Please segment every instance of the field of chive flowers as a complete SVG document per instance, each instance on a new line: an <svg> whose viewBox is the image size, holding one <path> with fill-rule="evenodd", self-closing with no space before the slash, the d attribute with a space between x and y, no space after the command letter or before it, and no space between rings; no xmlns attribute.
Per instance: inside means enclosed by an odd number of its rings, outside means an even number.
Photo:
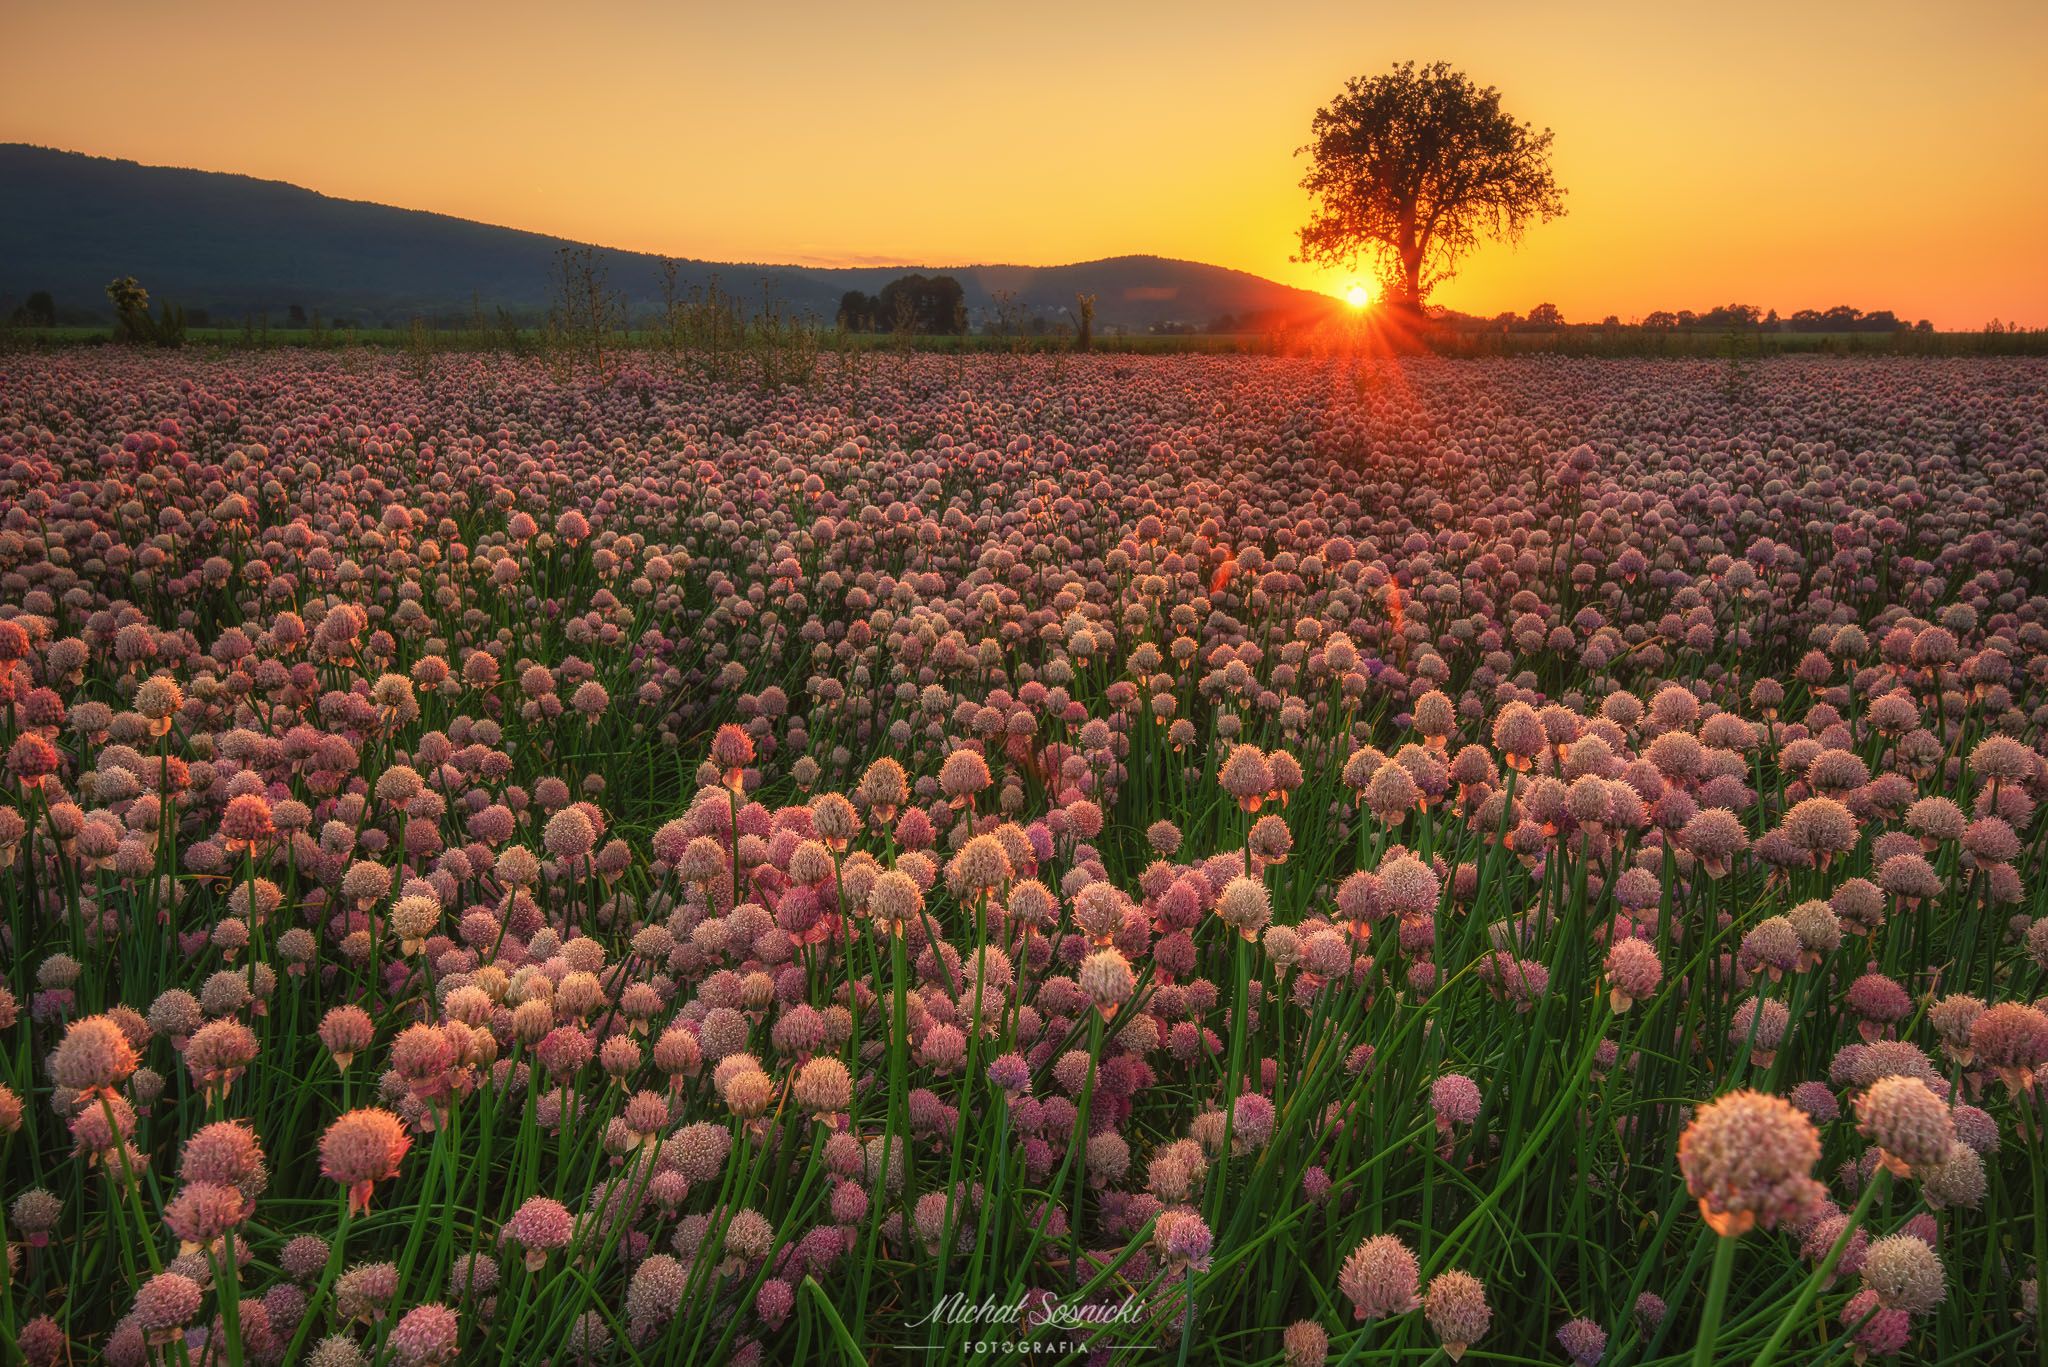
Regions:
<svg viewBox="0 0 2048 1367"><path fill-rule="evenodd" d="M2038 1362L2048 1070L2042 799L2048 792L2048 363L1986 360L1717 363L870 357L781 394L633 362L603 383L505 359L119 355L9 359L0 370L0 963L0 1349L25 1363L1207 1363Z"/></svg>

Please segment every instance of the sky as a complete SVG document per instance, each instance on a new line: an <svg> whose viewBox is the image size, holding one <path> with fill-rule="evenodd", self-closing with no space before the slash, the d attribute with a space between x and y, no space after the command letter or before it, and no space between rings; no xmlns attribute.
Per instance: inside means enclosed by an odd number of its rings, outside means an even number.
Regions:
<svg viewBox="0 0 2048 1367"><path fill-rule="evenodd" d="M1789 311L1845 303L1970 329L1994 317L2048 326L2048 4L2032 3L1402 4L1181 0L784 4L369 0L327 6L226 0L0 0L0 47L11 55L0 93L0 140L290 181L316 190L634 249L703 259L831 264L1052 264L1139 252L1212 262L1339 294L1355 277L1291 261L1309 203L1299 184L1311 115L1353 76L1441 58L1500 91L1507 111L1555 133L1554 163L1569 215L1471 257L1433 300L1480 315L1554 302L1571 321L1744 301Z"/></svg>

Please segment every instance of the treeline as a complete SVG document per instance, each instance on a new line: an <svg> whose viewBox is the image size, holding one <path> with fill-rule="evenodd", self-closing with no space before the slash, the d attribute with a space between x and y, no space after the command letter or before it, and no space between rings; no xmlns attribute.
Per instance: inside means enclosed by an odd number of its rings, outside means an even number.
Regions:
<svg viewBox="0 0 2048 1367"><path fill-rule="evenodd" d="M1751 304L1731 303L1704 310L1657 310L1627 322L1610 313L1597 323L1568 321L1556 304L1542 303L1523 315L1508 310L1489 318L1447 310L1432 310L1432 320L1453 331L1554 332L1570 328L1637 329L1653 332L1692 331L1759 331L1781 333L1894 333L1903 331L1934 332L1932 322L1924 318L1909 322L1888 309L1869 312L1844 304L1825 309L1801 309L1787 315ZM2001 331L2011 326L1994 320L1983 331Z"/></svg>
<svg viewBox="0 0 2048 1367"><path fill-rule="evenodd" d="M132 276L112 281L104 291L117 319L109 331L75 325L47 290L0 304L0 351L103 342L174 348L190 341L229 348L395 346L422 360L444 350L537 354L609 374L631 350L663 352L718 377L745 370L774 385L809 376L821 351L863 350L870 344L950 351L1085 352L1097 346L1094 294L1076 293L1070 307L1027 306L1014 290L997 290L985 317L970 316L959 281L948 275L905 274L874 295L848 290L831 325L781 304L766 280L757 305L709 283L685 288L676 262L665 263L656 310L633 315L593 249L569 247L557 253L548 308L539 318L474 301L466 316L414 315L404 327L364 328L294 307L276 332L267 313L218 327L202 313L157 300ZM1612 314L1598 323L1570 322L1554 303L1483 318L1443 309L1431 310L1424 327L1394 338L1385 334L1377 310L1353 311L1332 300L1327 310L1226 314L1201 325L1164 320L1137 331L1112 326L1107 339L1123 350L1326 354L1377 346L1467 356L1549 353L1590 356L1766 355L1801 352L1895 354L2048 354L2048 331L1993 319L1977 330L1937 333L1926 319L1909 324L1888 309L1867 313L1847 305L1780 314L1735 303L1703 311L1659 311L1625 323Z"/></svg>

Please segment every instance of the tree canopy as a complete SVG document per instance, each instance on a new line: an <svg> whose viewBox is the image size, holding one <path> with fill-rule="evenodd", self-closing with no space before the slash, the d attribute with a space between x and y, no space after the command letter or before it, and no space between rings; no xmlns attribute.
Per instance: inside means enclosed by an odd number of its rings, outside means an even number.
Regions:
<svg viewBox="0 0 2048 1367"><path fill-rule="evenodd" d="M943 274L929 277L913 272L890 282L875 296L851 289L842 296L838 311L838 323L849 331L881 332L892 331L910 334L957 334L966 331L965 291L956 278Z"/></svg>
<svg viewBox="0 0 2048 1367"><path fill-rule="evenodd" d="M1349 269L1366 260L1374 267L1394 303L1418 310L1431 288L1454 275L1459 260L1483 238L1515 242L1532 220L1548 220L1566 212L1549 164L1552 133L1518 122L1501 109L1499 94L1440 62L1419 69L1408 61L1375 78L1354 78L1313 120L1311 141L1296 152L1312 159L1302 184L1315 201L1310 220L1299 232L1301 261Z"/></svg>

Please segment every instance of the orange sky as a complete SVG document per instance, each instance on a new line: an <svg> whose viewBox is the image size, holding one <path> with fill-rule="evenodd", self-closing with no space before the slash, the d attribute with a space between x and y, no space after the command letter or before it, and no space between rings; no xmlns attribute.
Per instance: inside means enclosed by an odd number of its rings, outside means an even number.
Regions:
<svg viewBox="0 0 2048 1367"><path fill-rule="evenodd" d="M1508 109L1556 132L1555 164L1571 216L1473 258L1437 300L1479 314L1555 301L1572 320L1743 300L1786 310L1844 302L1971 328L1994 316L2048 325L2048 4L1383 5L1298 3L758 4L441 2L338 4L0 0L0 139L287 180L319 190L651 251L721 260L1055 263L1139 251L1210 261L1335 293L1350 281L1288 260L1305 207L1296 158L1313 112L1348 76L1441 57L1502 90Z"/></svg>

